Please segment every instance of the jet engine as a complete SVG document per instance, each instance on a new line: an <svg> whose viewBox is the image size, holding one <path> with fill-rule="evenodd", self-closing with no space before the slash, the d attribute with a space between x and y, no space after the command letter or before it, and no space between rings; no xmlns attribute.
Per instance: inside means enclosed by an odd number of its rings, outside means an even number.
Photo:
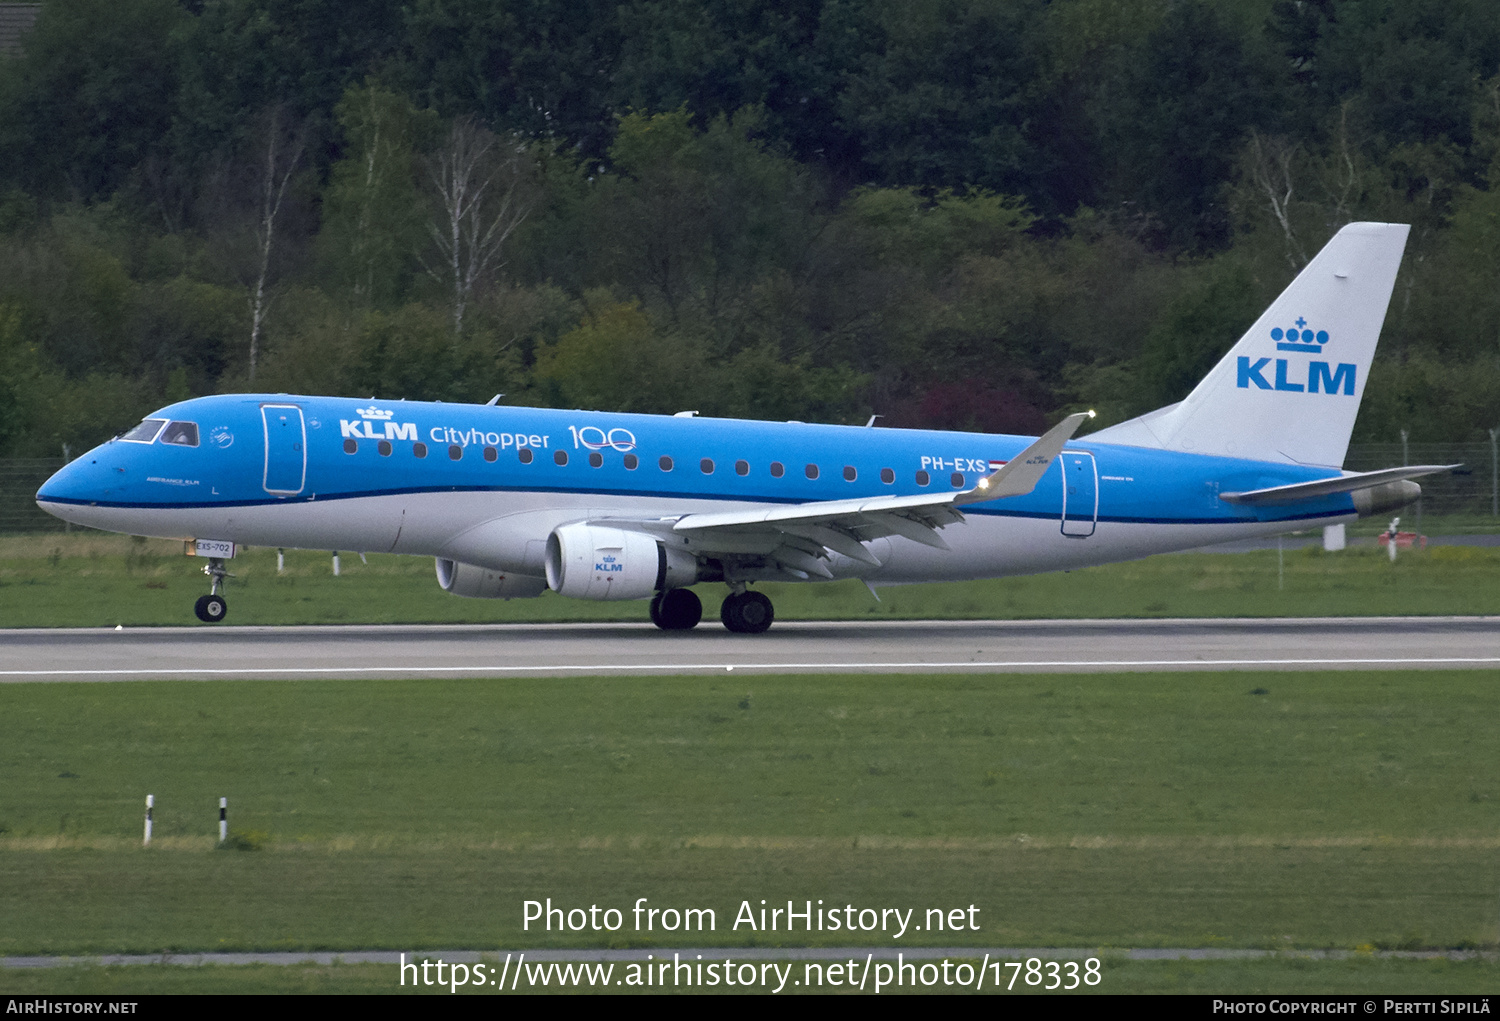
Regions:
<svg viewBox="0 0 1500 1021"><path fill-rule="evenodd" d="M666 544L650 534L575 522L558 528L548 538L545 561L547 585L563 596L598 600L648 599L653 593L691 585L698 580L697 561L687 550Z"/></svg>
<svg viewBox="0 0 1500 1021"><path fill-rule="evenodd" d="M504 599L537 597L546 590L547 584L544 578L507 573L438 557L435 562L438 581L443 589L453 595L472 598L497 598Z"/></svg>

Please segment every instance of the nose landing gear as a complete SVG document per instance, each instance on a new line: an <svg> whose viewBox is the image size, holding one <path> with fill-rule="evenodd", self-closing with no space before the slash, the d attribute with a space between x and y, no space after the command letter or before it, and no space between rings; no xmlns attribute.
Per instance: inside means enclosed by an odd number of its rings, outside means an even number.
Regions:
<svg viewBox="0 0 1500 1021"><path fill-rule="evenodd" d="M224 569L224 559L212 557L202 571L211 578L210 593L199 598L195 604L195 615L204 623L217 623L223 620L227 614L227 600L219 593L225 578L232 576Z"/></svg>

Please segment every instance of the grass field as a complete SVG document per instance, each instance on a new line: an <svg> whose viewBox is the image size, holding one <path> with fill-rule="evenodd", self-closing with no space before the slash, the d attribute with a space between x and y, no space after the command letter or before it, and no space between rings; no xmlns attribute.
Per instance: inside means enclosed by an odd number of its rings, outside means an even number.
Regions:
<svg viewBox="0 0 1500 1021"><path fill-rule="evenodd" d="M1500 703L1492 672L957 677L807 677L421 681L0 685L0 955L173 951L741 945L1198 946L1273 948L1496 948L1500 943L1500 758L1492 728ZM1372 988L1493 989L1500 981L1495 963L1278 961L1124 965L1132 988ZM978 931L772 932L732 927L741 900L884 908L977 908ZM693 907L714 909L713 931L557 932L522 928L523 901L548 898L565 907ZM282 973L289 989L383 980L358 969L224 970L250 985ZM96 988L120 968L0 974L5 989ZM215 849L217 797L229 796L238 850ZM143 795L157 796L155 843L139 846ZM128 983L215 981L150 968Z"/></svg>
<svg viewBox="0 0 1500 1021"><path fill-rule="evenodd" d="M1034 990L1020 981L1006 995L1171 994L1296 994L1371 993L1406 995L1493 992L1499 968L1485 961L1354 959L1342 961L1311 960L1289 956L1257 961L1129 961L1102 956L1099 985L1068 992ZM309 963L295 966L258 965L185 967L165 965L103 967L87 964L63 969L0 969L0 990L13 995L33 995L57 991L62 979L73 995L188 994L238 995L280 993L450 995L450 990L397 985L394 966L377 964L340 964L321 966ZM788 982L782 994L851 992L826 986L810 990ZM666 989L666 993L742 992L721 987ZM568 993L619 992L618 988L589 988L568 987ZM460 995L490 996L494 990L458 989ZM803 962L790 962L797 982L805 974ZM943 986L918 992L956 992ZM914 990L884 990L886 995ZM529 992L548 991L532 985Z"/></svg>
<svg viewBox="0 0 1500 1021"><path fill-rule="evenodd" d="M1279 949L1500 948L1500 695L1493 672L1089 676L645 678L620 679L0 685L0 955L168 951L852 945L1100 946L1110 991L1479 992L1500 988L1497 963L1374 959L1148 962L1109 960L1111 946L1193 946ZM1500 550L1450 546L1388 560L1374 549L1174 555L1064 574L883 590L878 604L860 584L768 586L782 619L1500 614ZM459 600L437 589L429 559L346 555L335 579L326 554L290 552L279 577L272 549L235 560L230 621L238 624L643 619L643 604ZM0 622L7 626L185 625L206 582L175 544L81 533L0 539ZM339 966L0 970L1 992L398 991L391 967ZM979 931L886 933L766 932L731 927L740 903L761 898L918 909L978 906ZM522 902L550 897L563 906L713 908L714 931L556 932L522 929ZM229 796L235 849L216 849L217 797ZM139 846L144 794L157 796L154 846ZM711 617L718 586L703 586Z"/></svg>
<svg viewBox="0 0 1500 1021"><path fill-rule="evenodd" d="M1500 614L1500 548L1453 546L1404 552L1393 566L1380 550L1359 547L1328 555L1319 548L1234 554L1176 554L1070 572L987 581L882 588L878 603L859 582L766 585L780 619L1044 618ZM231 624L645 620L644 602L596 603L554 596L512 601L460 599L439 590L430 559L371 554L363 564L356 554L343 554L341 577L333 577L328 554L289 551L285 573L277 575L275 550L255 549L231 562L235 576L227 590ZM197 624L191 605L208 588L198 560L183 557L179 543L91 533L0 538L0 626L136 626ZM704 584L705 618L714 619L725 587Z"/></svg>

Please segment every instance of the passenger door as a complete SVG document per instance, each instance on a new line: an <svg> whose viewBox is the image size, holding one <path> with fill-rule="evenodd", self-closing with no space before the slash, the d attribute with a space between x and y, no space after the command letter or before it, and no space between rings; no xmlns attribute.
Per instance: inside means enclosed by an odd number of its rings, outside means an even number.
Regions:
<svg viewBox="0 0 1500 1021"><path fill-rule="evenodd" d="M1094 457L1090 452L1064 451L1061 456L1064 488L1061 530L1063 535L1075 537L1088 537L1094 533L1096 525L1098 497L1097 470Z"/></svg>
<svg viewBox="0 0 1500 1021"><path fill-rule="evenodd" d="M303 412L300 406L287 404L265 404L261 407L265 436L265 466L263 486L268 493L281 496L301 494L305 484L306 468L306 430Z"/></svg>

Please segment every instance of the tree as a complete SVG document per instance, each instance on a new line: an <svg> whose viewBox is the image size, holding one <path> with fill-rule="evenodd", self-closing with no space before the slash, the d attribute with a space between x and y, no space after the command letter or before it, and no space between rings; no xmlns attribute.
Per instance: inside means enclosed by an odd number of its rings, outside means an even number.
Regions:
<svg viewBox="0 0 1500 1021"><path fill-rule="evenodd" d="M531 147L515 136L502 140L469 116L455 121L444 145L429 162L429 175L437 196L438 214L430 224L430 232L441 260L425 264L429 276L452 289L452 325L455 336L462 332L466 307L489 275L505 266L504 245L518 226L526 219L537 199L536 163Z"/></svg>
<svg viewBox="0 0 1500 1021"><path fill-rule="evenodd" d="M4 87L0 94L0 156L9 175L40 195L91 200L108 198L126 182L133 168L161 148L173 120L177 101L182 30L189 19L173 0L52 0L42 8L19 61L4 60Z"/></svg>
<svg viewBox="0 0 1500 1021"><path fill-rule="evenodd" d="M1027 38L1040 5L1034 2L987 3L982 0L926 0L851 6L865 22L858 30L880 41L866 50L845 77L837 99L840 127L856 140L868 168L881 184L937 188L979 187L1011 191L1029 173L1034 156L1029 138L1028 83L1038 75L1034 48Z"/></svg>
<svg viewBox="0 0 1500 1021"><path fill-rule="evenodd" d="M307 137L307 122L290 122L284 107L278 105L266 113L257 179L259 204L254 230L258 260L250 298L251 328L249 348L248 379L253 383L262 330L269 303L267 286L271 270L277 223L287 195L287 189L305 150Z"/></svg>
<svg viewBox="0 0 1500 1021"><path fill-rule="evenodd" d="M1102 128L1118 153L1116 199L1139 209L1148 234L1159 245L1180 251L1210 251L1228 246L1230 222L1221 195L1249 129L1269 127L1276 104L1270 70L1246 51L1245 40L1218 8L1198 0L1171 5L1131 65L1122 97Z"/></svg>
<svg viewBox="0 0 1500 1021"><path fill-rule="evenodd" d="M385 308L400 302L426 232L418 185L418 151L435 127L435 115L415 109L408 99L370 80L364 86L347 90L335 111L345 142L344 158L333 164L324 201L324 225L321 237L325 260L334 267L339 284L349 288L357 304Z"/></svg>

